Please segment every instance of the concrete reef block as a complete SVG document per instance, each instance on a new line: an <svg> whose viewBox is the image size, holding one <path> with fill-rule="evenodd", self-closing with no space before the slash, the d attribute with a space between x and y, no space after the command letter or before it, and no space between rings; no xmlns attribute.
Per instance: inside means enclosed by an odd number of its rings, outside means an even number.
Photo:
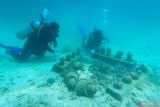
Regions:
<svg viewBox="0 0 160 107"><path fill-rule="evenodd" d="M83 70L84 66L83 64L78 61L77 61L73 64L73 68L76 70Z"/></svg>
<svg viewBox="0 0 160 107"><path fill-rule="evenodd" d="M148 70L147 66L146 66L143 64L142 63L139 67L140 70L144 73L146 73Z"/></svg>
<svg viewBox="0 0 160 107"><path fill-rule="evenodd" d="M116 57L114 58L121 59L123 55L123 51L118 51L115 56Z"/></svg>
<svg viewBox="0 0 160 107"><path fill-rule="evenodd" d="M98 53L100 52L100 49L98 47L95 51L95 53L99 54Z"/></svg>
<svg viewBox="0 0 160 107"><path fill-rule="evenodd" d="M131 90L137 86L140 86L141 82L145 81L145 80L147 76L148 75L143 75L141 76L140 76L138 80L132 80L132 81L131 83L131 78L124 78L126 79L125 82L127 83L124 83L122 82L123 87L121 89L117 89L119 88L118 86L117 88L117 83L115 83L112 85L107 87L106 89L106 93L107 93L111 96L116 100L120 101L121 102L124 98L130 94L131 94ZM118 81L118 82L122 83L119 81ZM128 75L127 77L129 77ZM119 86L119 83L118 85Z"/></svg>
<svg viewBox="0 0 160 107"><path fill-rule="evenodd" d="M136 72L138 75L142 75L142 71L139 69L137 69Z"/></svg>
<svg viewBox="0 0 160 107"><path fill-rule="evenodd" d="M53 64L52 71L54 71L59 73L63 71L63 66L62 68L60 64L55 64L54 66Z"/></svg>
<svg viewBox="0 0 160 107"><path fill-rule="evenodd" d="M126 61L131 62L133 61L133 55L132 54L128 52L126 56Z"/></svg>
<svg viewBox="0 0 160 107"><path fill-rule="evenodd" d="M59 65L62 65L63 66L65 62L65 60L63 56L61 59L60 57Z"/></svg>
<svg viewBox="0 0 160 107"><path fill-rule="evenodd" d="M128 84L129 84L133 81L132 80L130 76L126 76L122 78L122 82Z"/></svg>
<svg viewBox="0 0 160 107"><path fill-rule="evenodd" d="M122 89L122 84L119 80L117 83L116 81L113 85L114 88L117 89Z"/></svg>
<svg viewBox="0 0 160 107"><path fill-rule="evenodd" d="M131 72L130 74L132 78L132 79L137 80L139 79L139 75L135 72Z"/></svg>
<svg viewBox="0 0 160 107"><path fill-rule="evenodd" d="M62 72L67 69L71 67L71 65L81 58L79 51L77 56L77 54L74 53L76 52L72 52L72 53L65 56L61 58L60 59L58 63L57 61L57 63L53 65L52 70L52 71L61 72Z"/></svg>
<svg viewBox="0 0 160 107"><path fill-rule="evenodd" d="M71 60L71 55L69 54L67 55L66 56L66 60L69 61Z"/></svg>
<svg viewBox="0 0 160 107"><path fill-rule="evenodd" d="M122 96L116 91L112 88L110 88L112 87L108 88L107 87L106 92L112 96L112 97L121 102L122 100Z"/></svg>
<svg viewBox="0 0 160 107"><path fill-rule="evenodd" d="M80 55L80 51L81 53L80 49L77 49L76 54L76 55Z"/></svg>
<svg viewBox="0 0 160 107"><path fill-rule="evenodd" d="M104 62L115 66L115 65L119 65L119 64L125 67L131 69L129 68L134 68L136 64L133 62L129 62L125 60L114 58L116 57L109 56L105 55L107 56L103 55L102 55L98 53L92 53L92 57L96 59L98 59Z"/></svg>
<svg viewBox="0 0 160 107"><path fill-rule="evenodd" d="M90 80L84 79L82 79L78 81L76 88L76 92L78 96L84 96L89 97L93 97L97 90L96 85L92 82Z"/></svg>
<svg viewBox="0 0 160 107"><path fill-rule="evenodd" d="M72 52L71 54L71 58L74 58L75 56L75 52Z"/></svg>
<svg viewBox="0 0 160 107"><path fill-rule="evenodd" d="M104 55L105 53L105 48L102 47L100 50L100 54Z"/></svg>
<svg viewBox="0 0 160 107"><path fill-rule="evenodd" d="M109 46L106 50L106 55L109 56L110 56L112 51L110 47Z"/></svg>
<svg viewBox="0 0 160 107"><path fill-rule="evenodd" d="M69 90L75 90L76 85L78 81L79 77L78 73L76 72L71 71L71 72L66 73L64 76L64 81L68 87Z"/></svg>

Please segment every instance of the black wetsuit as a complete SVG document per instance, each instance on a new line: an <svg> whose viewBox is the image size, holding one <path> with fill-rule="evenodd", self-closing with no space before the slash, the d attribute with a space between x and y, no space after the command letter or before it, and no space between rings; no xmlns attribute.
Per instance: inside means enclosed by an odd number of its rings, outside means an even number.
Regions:
<svg viewBox="0 0 160 107"><path fill-rule="evenodd" d="M39 57L43 57L46 51L48 51L54 53L54 51L49 45L49 44L53 44L55 47L57 44L56 38L58 34L56 33L54 33L54 34L50 32L47 26L48 25L44 26L41 29L41 30L34 31L30 33L30 35L27 39L21 52L20 53L14 52L16 51L11 51L9 52L11 56L12 56L18 61L22 62L26 60L32 55L38 56Z"/></svg>
<svg viewBox="0 0 160 107"><path fill-rule="evenodd" d="M90 50L95 49L101 46L102 42L104 39L102 35L96 35L92 33L89 35L89 37L87 43L87 48Z"/></svg>
<svg viewBox="0 0 160 107"><path fill-rule="evenodd" d="M109 42L109 39L105 37L104 36L102 31L100 30L94 30L94 31L90 33L87 41L86 48L90 50L94 50L100 47L101 47L101 46L105 41Z"/></svg>

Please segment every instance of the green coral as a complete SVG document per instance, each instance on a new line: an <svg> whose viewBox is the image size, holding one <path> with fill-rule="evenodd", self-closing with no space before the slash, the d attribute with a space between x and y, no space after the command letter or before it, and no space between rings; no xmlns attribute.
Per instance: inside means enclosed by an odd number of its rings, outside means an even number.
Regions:
<svg viewBox="0 0 160 107"><path fill-rule="evenodd" d="M125 59L129 62L132 62L133 60L133 56L129 51L127 54L127 58Z"/></svg>
<svg viewBox="0 0 160 107"><path fill-rule="evenodd" d="M121 59L123 55L123 51L118 51L115 56L116 57L114 58Z"/></svg>
<svg viewBox="0 0 160 107"><path fill-rule="evenodd" d="M106 55L109 56L110 56L112 51L110 47L109 46L106 50Z"/></svg>
<svg viewBox="0 0 160 107"><path fill-rule="evenodd" d="M147 65L146 67L144 64L141 64L139 67L140 70L144 73L148 71Z"/></svg>
<svg viewBox="0 0 160 107"><path fill-rule="evenodd" d="M105 51L105 48L101 48L100 50L100 54L104 55Z"/></svg>

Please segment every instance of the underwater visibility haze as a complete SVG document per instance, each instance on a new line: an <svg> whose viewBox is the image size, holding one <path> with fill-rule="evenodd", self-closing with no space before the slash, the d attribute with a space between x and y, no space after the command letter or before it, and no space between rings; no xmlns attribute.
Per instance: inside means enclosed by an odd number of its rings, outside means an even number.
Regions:
<svg viewBox="0 0 160 107"><path fill-rule="evenodd" d="M160 0L1 0L0 3L0 72L0 107L81 107L85 105L87 107L143 107L148 106L159 107L160 105L160 53Z"/></svg>

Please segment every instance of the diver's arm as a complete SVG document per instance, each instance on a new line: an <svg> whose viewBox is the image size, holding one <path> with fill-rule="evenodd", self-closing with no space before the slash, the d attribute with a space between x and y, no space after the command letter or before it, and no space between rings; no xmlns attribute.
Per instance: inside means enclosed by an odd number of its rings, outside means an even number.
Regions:
<svg viewBox="0 0 160 107"><path fill-rule="evenodd" d="M103 36L102 40L107 42L107 44L110 40L104 36Z"/></svg>
<svg viewBox="0 0 160 107"><path fill-rule="evenodd" d="M55 52L48 44L47 46L47 50L52 53L56 53Z"/></svg>
<svg viewBox="0 0 160 107"><path fill-rule="evenodd" d="M53 40L53 44L55 48L57 45L57 41L55 37Z"/></svg>

